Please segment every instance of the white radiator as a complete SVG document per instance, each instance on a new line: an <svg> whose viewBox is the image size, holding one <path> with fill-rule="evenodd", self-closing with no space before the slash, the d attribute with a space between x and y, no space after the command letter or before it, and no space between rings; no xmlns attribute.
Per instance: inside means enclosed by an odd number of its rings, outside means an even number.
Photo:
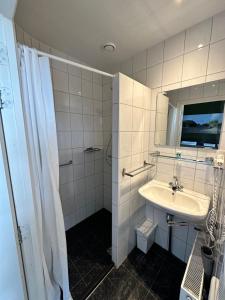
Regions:
<svg viewBox="0 0 225 300"><path fill-rule="evenodd" d="M202 293L204 276L204 272L201 255L201 246L203 245L204 241L203 237L201 235L199 232L194 243L191 254L189 258L184 276L182 281L180 293L180 300L201 300L202 298Z"/></svg>

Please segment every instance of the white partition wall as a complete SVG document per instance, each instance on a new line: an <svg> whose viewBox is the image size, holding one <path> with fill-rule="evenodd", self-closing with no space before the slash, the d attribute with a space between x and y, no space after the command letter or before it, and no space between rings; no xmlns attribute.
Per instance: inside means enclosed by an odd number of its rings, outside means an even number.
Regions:
<svg viewBox="0 0 225 300"><path fill-rule="evenodd" d="M120 73L113 79L113 111L112 124L113 128L112 157L112 192L113 196L112 203L112 211L113 215L112 220L113 225L112 230L112 259L118 268L136 244L136 240L135 229L138 223L142 222L145 217L145 201L139 196L138 191L139 187L143 185L148 179L148 172L146 171L132 178L126 176L122 177L122 169L126 168L127 171L131 171L143 165L144 160L148 160L148 147L150 123L151 95L151 90L138 82Z"/></svg>

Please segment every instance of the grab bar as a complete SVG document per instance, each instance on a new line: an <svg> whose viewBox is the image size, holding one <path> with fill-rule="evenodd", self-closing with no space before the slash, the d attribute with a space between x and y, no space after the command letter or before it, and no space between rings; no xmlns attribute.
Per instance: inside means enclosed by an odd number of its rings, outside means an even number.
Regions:
<svg viewBox="0 0 225 300"><path fill-rule="evenodd" d="M66 163L60 164L59 167L62 167L67 166L73 164L73 161L71 160Z"/></svg>
<svg viewBox="0 0 225 300"><path fill-rule="evenodd" d="M99 148L90 147L88 148L87 148L83 151L87 153L99 151L103 150Z"/></svg>
<svg viewBox="0 0 225 300"><path fill-rule="evenodd" d="M122 171L122 176L126 176L124 175L131 177L133 177L145 171L146 171L155 166L154 164L148 163L145 161L144 160L143 166L140 167L130 172L126 172L126 170L124 167Z"/></svg>

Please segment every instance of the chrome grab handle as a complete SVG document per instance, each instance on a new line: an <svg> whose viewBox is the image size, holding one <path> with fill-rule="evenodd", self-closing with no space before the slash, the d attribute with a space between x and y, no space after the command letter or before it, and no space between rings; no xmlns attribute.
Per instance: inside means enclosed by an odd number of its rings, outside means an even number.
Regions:
<svg viewBox="0 0 225 300"><path fill-rule="evenodd" d="M73 161L71 160L66 163L60 164L59 167L62 167L67 166L73 164Z"/></svg>

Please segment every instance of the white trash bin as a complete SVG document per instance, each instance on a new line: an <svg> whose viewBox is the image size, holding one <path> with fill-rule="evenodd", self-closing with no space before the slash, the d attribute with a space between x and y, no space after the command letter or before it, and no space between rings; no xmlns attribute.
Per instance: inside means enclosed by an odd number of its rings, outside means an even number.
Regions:
<svg viewBox="0 0 225 300"><path fill-rule="evenodd" d="M136 228L137 236L137 248L138 248L146 254L149 250L154 242L155 238L155 230L157 226L157 224L154 225L152 221L150 219L146 219L141 225Z"/></svg>

